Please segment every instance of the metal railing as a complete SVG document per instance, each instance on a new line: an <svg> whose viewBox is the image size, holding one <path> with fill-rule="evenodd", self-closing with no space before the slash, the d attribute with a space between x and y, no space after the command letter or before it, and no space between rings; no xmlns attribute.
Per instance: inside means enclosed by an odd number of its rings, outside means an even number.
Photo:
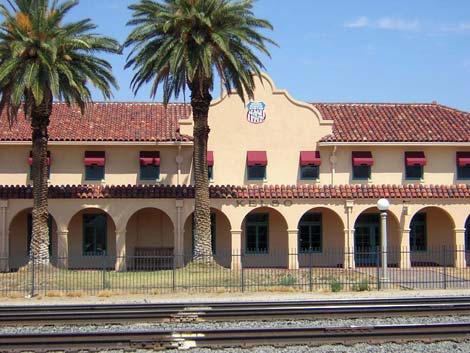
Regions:
<svg viewBox="0 0 470 353"><path fill-rule="evenodd" d="M51 258L51 265L41 265L33 258L0 258L0 295L7 296L61 295L78 296L85 294L106 295L125 293L151 293L210 291L218 292L257 291L357 291L378 290L386 288L397 289L431 289L470 288L470 267L465 266L470 257L467 250L442 246L417 250L389 249L387 254L388 264L385 278L382 269L380 249L357 249L353 251L331 250L320 252L304 252L270 251L266 253L218 253L213 256L214 261L208 258L193 263L191 254L177 255L159 255L118 257L109 255Z"/></svg>

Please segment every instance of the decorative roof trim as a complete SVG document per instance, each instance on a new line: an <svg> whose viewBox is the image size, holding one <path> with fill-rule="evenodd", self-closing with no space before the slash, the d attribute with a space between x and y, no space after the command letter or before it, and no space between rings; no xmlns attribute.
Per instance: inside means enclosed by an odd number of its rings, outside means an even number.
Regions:
<svg viewBox="0 0 470 353"><path fill-rule="evenodd" d="M74 146L97 145L113 146L117 145L136 146L156 146L154 145L163 146L194 146L192 141L141 141L105 141L101 140L97 141L92 141L86 140L80 141L48 141L48 145L54 145L65 146L70 145ZM18 145L31 146L32 142L30 141L0 141L0 145Z"/></svg>
<svg viewBox="0 0 470 353"><path fill-rule="evenodd" d="M470 185L465 184L457 185L340 185L336 186L326 185L322 186L310 185L284 186L286 185L264 186L209 186L209 192L210 198L215 199L343 199L347 200L354 199L376 199L380 198L399 199L458 199L470 202ZM194 198L194 187L183 185L176 186L162 185L124 185L112 186L90 185L49 186L49 199L103 199L107 198L120 199L167 199L184 198L189 199ZM0 186L0 199L32 199L33 186Z"/></svg>

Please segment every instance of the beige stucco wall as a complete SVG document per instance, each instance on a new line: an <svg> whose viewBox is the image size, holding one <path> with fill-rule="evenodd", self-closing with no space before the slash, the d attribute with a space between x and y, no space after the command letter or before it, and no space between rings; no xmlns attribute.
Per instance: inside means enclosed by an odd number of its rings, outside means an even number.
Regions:
<svg viewBox="0 0 470 353"><path fill-rule="evenodd" d="M151 184L153 181L141 181L139 175L139 151L154 150L160 151L161 164L160 169L160 180L155 182L166 185L177 184L178 172L176 158L179 150L177 146L148 146L128 145L116 146L94 145L81 146L73 145L57 145L51 144L48 149L51 153L51 166L50 185L59 185L99 184L114 185L143 184ZM31 148L27 146L10 146L0 146L0 185L25 185L30 184L28 159ZM105 176L104 181L91 181L85 179L84 155L85 151L106 151ZM182 158L180 177L180 184L189 184L192 153L192 147L183 146L180 153Z"/></svg>
<svg viewBox="0 0 470 353"><path fill-rule="evenodd" d="M375 146L372 144L369 146L343 146L337 147L335 153L337 159L333 176L331 170L332 166L330 162L330 157L333 153L333 147L321 147L322 163L325 162L325 167L329 172L330 181L327 184L343 185L344 184L380 184L442 184L446 185L464 183L468 183L468 180L458 180L456 166L456 151L470 151L470 147L442 146L429 147L427 146ZM373 156L374 164L371 168L371 176L370 180L356 180L352 178L352 168L351 155L352 151L371 151ZM405 180L405 166L404 155L405 151L424 151L427 163L423 170L423 180Z"/></svg>
<svg viewBox="0 0 470 353"><path fill-rule="evenodd" d="M254 124L247 121L247 109L238 96L231 95L213 103L209 112L209 125L211 129L209 140L208 149L214 151L214 184L296 184L299 180L299 153L303 150L315 150L318 138L331 132L331 121L323 120L319 112L311 105L296 101L286 92L277 90L271 80L266 78L263 85L258 82L253 101L266 103L266 120L259 124ZM265 181L254 181L246 179L246 154L247 150L263 150L267 152L268 162ZM320 172L325 173L323 165Z"/></svg>
<svg viewBox="0 0 470 353"><path fill-rule="evenodd" d="M129 219L126 230L126 240L127 254L130 256L134 256L135 247L142 248L174 248L174 231L172 221L165 213L157 209L147 208L139 211Z"/></svg>

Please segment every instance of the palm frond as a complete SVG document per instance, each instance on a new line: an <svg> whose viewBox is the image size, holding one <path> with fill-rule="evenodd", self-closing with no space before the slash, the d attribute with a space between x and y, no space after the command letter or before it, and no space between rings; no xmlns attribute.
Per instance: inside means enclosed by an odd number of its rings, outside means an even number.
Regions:
<svg viewBox="0 0 470 353"><path fill-rule="evenodd" d="M0 14L4 20L0 25L0 114L6 110L9 116L14 120L21 104L25 107L24 111L30 113L35 106L39 106L52 94L55 99L64 100L69 104L76 104L83 108L91 101L91 95L87 85L92 85L98 88L106 100L112 97L112 89L117 87L117 83L112 74L111 64L97 56L101 53L120 53L121 47L115 39L90 32L97 27L88 19L65 23L65 16L78 4L78 0L9 0L9 6L0 4ZM26 107L27 102L33 106Z"/></svg>
<svg viewBox="0 0 470 353"><path fill-rule="evenodd" d="M277 45L274 41L262 34L260 30L273 30L272 26L267 20L256 18L253 13L253 0L230 1L226 0L200 0L196 1L180 0L141 0L129 6L132 11L132 19L127 23L132 29L123 46L131 48L125 67L134 69L135 73L131 82L132 89L136 94L144 84L151 83L150 96L155 97L158 87L163 86L163 99L166 104L171 97L180 95L187 87L191 90L213 89L216 73L220 76L226 89L234 88L242 99L253 96L254 85L253 74L261 77L261 71L265 67L256 54L260 53L269 57L268 45Z"/></svg>

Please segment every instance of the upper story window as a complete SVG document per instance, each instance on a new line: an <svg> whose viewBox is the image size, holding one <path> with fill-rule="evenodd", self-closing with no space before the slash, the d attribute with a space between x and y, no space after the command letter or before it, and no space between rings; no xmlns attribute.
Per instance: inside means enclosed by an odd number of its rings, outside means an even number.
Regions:
<svg viewBox="0 0 470 353"><path fill-rule="evenodd" d="M299 160L300 167L300 179L305 180L315 180L319 178L319 171L321 163L320 155L319 151L300 151L300 162Z"/></svg>
<svg viewBox="0 0 470 353"><path fill-rule="evenodd" d="M266 175L267 157L266 151L247 151L247 179L252 180L262 180L266 179Z"/></svg>
<svg viewBox="0 0 470 353"><path fill-rule="evenodd" d="M457 179L470 179L470 151L466 152L458 152L456 153L457 173Z"/></svg>
<svg viewBox="0 0 470 353"><path fill-rule="evenodd" d="M419 180L423 178L423 170L426 163L426 159L423 151L412 151L410 152L405 152L405 179L415 180Z"/></svg>
<svg viewBox="0 0 470 353"><path fill-rule="evenodd" d="M213 176L214 158L214 152L212 151L207 151L207 159L208 173L208 177L209 181L213 180Z"/></svg>
<svg viewBox="0 0 470 353"><path fill-rule="evenodd" d="M160 151L140 151L139 157L140 169L140 180L157 181L160 177Z"/></svg>
<svg viewBox="0 0 470 353"><path fill-rule="evenodd" d="M352 169L353 173L352 178L358 180L366 180L370 179L371 175L371 167L373 164L372 152L368 151L352 151Z"/></svg>
<svg viewBox="0 0 470 353"><path fill-rule="evenodd" d="M105 255L107 248L107 218L106 214L83 214L83 255Z"/></svg>
<svg viewBox="0 0 470 353"><path fill-rule="evenodd" d="M32 151L30 151L28 160L29 170L29 177L31 181L33 176L32 169L33 160L32 155ZM50 171L51 159L51 155L50 151L47 151L47 162L46 160L47 165L47 169L48 179L50 179Z"/></svg>
<svg viewBox="0 0 470 353"><path fill-rule="evenodd" d="M254 213L246 216L246 253L268 253L269 224L269 213Z"/></svg>
<svg viewBox="0 0 470 353"><path fill-rule="evenodd" d="M85 180L103 180L105 175L105 151L85 151L84 163L85 165Z"/></svg>

